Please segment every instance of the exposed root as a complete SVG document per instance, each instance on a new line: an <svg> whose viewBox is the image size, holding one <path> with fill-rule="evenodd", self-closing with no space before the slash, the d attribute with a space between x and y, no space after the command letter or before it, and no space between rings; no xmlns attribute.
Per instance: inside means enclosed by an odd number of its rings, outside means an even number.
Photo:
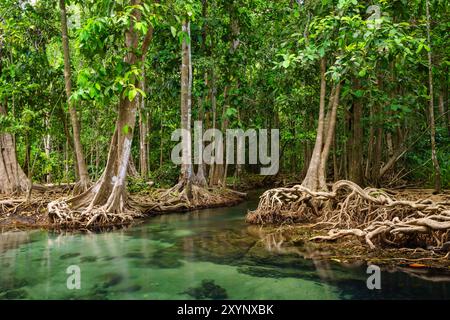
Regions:
<svg viewBox="0 0 450 320"><path fill-rule="evenodd" d="M49 203L47 207L49 215L50 222L58 226L70 228L88 227L102 227L114 225L121 225L131 223L133 220L143 216L139 210L134 210L128 209L116 212L108 210L106 205L102 206L82 208L83 209L75 209L69 205L68 201L55 200Z"/></svg>
<svg viewBox="0 0 450 320"><path fill-rule="evenodd" d="M180 182L172 188L165 190L161 190L154 195L154 201L145 206L145 213L154 212L188 211L190 210L236 204L246 197L247 194L228 189L208 189L192 183L188 184Z"/></svg>
<svg viewBox="0 0 450 320"><path fill-rule="evenodd" d="M49 221L56 226L67 228L78 228L101 227L116 225L121 225L130 223L135 219L143 216L140 206L129 199L123 188L113 188L109 193L101 189L102 178L98 183L90 188L85 192L79 195L66 200L56 200L51 202L47 205Z"/></svg>
<svg viewBox="0 0 450 320"><path fill-rule="evenodd" d="M226 189L214 190L210 190L193 184L187 185L181 182L167 190L160 190L151 196L144 199L139 199L138 197L130 198L120 189L113 189L111 194L105 195L99 192L96 184L84 193L67 200L59 200L50 202L47 207L50 222L59 227L72 228L77 228L102 227L114 225L121 225L130 223L137 218L150 214L168 212L188 211L196 209L236 204L242 200L246 195L242 193Z"/></svg>
<svg viewBox="0 0 450 320"><path fill-rule="evenodd" d="M73 188L73 193L74 195L78 195L82 194L88 190L92 185L93 184L89 181L81 181L81 180L76 183L75 184Z"/></svg>
<svg viewBox="0 0 450 320"><path fill-rule="evenodd" d="M314 222L318 225L322 225L330 229L327 236L315 237L311 240L335 240L349 235L363 238L370 248L376 248L375 243L391 245L426 247L444 251L450 238L450 202L435 202L429 199L414 201L395 199L383 190L371 188L363 189L351 181L341 180L332 185L332 192L316 192L298 184L290 188L277 188L266 191L260 198L260 202L256 210L248 214L246 221L257 224L291 222Z"/></svg>

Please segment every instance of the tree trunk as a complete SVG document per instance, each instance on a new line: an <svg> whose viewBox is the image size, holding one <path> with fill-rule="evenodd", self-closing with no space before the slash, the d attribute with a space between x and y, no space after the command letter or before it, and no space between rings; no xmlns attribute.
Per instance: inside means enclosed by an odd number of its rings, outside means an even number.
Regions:
<svg viewBox="0 0 450 320"><path fill-rule="evenodd" d="M374 140L374 134L373 115L373 110L372 106L370 106L369 117L369 119L371 119L369 131L369 137L367 151L367 157L366 162L365 173L364 175L366 180L369 180L370 176L370 169L372 162L372 155Z"/></svg>
<svg viewBox="0 0 450 320"><path fill-rule="evenodd" d="M450 137L450 116L449 97L449 81L448 76L449 78L448 71L448 66L446 66L445 78L444 85L444 107L444 111L446 114L446 120L448 136Z"/></svg>
<svg viewBox="0 0 450 320"><path fill-rule="evenodd" d="M326 59L322 57L320 65L320 75L321 79L320 94L319 117L317 133L316 139L314 147L308 169L307 173L302 183L302 185L312 190L317 190L322 189L323 186L320 187L319 176L318 176L321 158L322 148L324 136L325 114L325 107L326 85L326 80L325 76L326 68Z"/></svg>
<svg viewBox="0 0 450 320"><path fill-rule="evenodd" d="M375 186L379 186L379 181L380 177L379 175L381 168L382 155L383 151L383 119L382 106L378 104L375 109L373 116L377 117L375 124L376 130L374 127L374 140L372 153L371 176L371 181ZM379 90L383 90L383 84L381 76L379 76L377 82L378 80L378 86Z"/></svg>
<svg viewBox="0 0 450 320"><path fill-rule="evenodd" d="M228 127L228 119L226 113L227 113L228 105L228 96L229 86L225 86L224 91L224 105L222 111L222 118L221 116L222 122L221 131L222 133L226 132L226 131ZM224 185L223 177L225 173L225 164L223 163L217 163L215 166L214 176L213 181L213 185L217 185L222 186ZM226 160L225 152L226 148L224 145L223 151L219 153L222 155L222 159Z"/></svg>
<svg viewBox="0 0 450 320"><path fill-rule="evenodd" d="M192 155L191 130L191 105L192 103L191 96L192 74L191 60L190 29L190 21L184 21L182 27L182 31L188 35L189 39L184 38L182 45L182 55L181 78L181 129L183 130L182 137L182 163L181 168L180 181L182 184L189 185L192 183L193 176Z"/></svg>
<svg viewBox="0 0 450 320"><path fill-rule="evenodd" d="M160 144L159 149L160 153L159 162L159 168L161 169L163 165L163 151L164 143L163 139L164 127L164 123L163 119L164 115L163 109L163 105L161 103L160 128Z"/></svg>
<svg viewBox="0 0 450 320"><path fill-rule="evenodd" d="M334 136L333 141L333 173L334 181L338 181L339 179L339 171L337 157L337 147L336 136Z"/></svg>
<svg viewBox="0 0 450 320"><path fill-rule="evenodd" d="M65 87L68 106L72 124L73 132L74 145L79 175L79 185L74 192L79 193L86 191L90 183L89 177L84 157L80 136L80 129L76 109L74 103L70 100L72 87L71 80L71 76L70 57L68 35L66 13L65 0L59 0L61 19L61 25L62 39L64 58L64 69Z"/></svg>
<svg viewBox="0 0 450 320"><path fill-rule="evenodd" d="M49 133L48 133L44 136L43 140L44 148L47 160L50 160L51 152L51 147L52 149L51 142L51 137ZM52 179L51 172L47 172L49 173L46 173L46 183L51 183ZM49 129L49 116L50 115L46 114L45 119L45 126L48 131Z"/></svg>
<svg viewBox="0 0 450 320"><path fill-rule="evenodd" d="M211 109L212 117L212 130L216 129L217 121L217 101L216 97L217 93L216 81L214 72L212 72L211 79L211 105L212 111ZM209 173L209 185L211 186L215 185L214 177L217 175L215 175L215 171L216 163L215 165L217 150L214 151L215 154L211 156L211 163Z"/></svg>
<svg viewBox="0 0 450 320"><path fill-rule="evenodd" d="M84 209L83 217L91 212L91 218L87 224L91 224L95 219L99 219L106 214L121 216L130 206L126 189L126 181L131 153L132 141L136 122L136 118L139 108L139 100L137 95L132 101L122 92L120 98L118 108L118 115L115 129L110 146L105 170L95 185L82 194L66 201L71 205L71 209L79 210ZM138 52L139 34L134 30L134 22L125 33L125 44L128 52L124 59L125 64L134 65L139 61L136 52ZM132 15L134 16L132 21L139 22L141 18L140 10L134 9ZM130 79L131 83L137 88L139 84L138 79ZM131 5L140 5L140 0L132 0ZM153 31L151 28L147 34L146 38ZM146 51L143 44L142 55ZM54 214L50 209L49 204L49 214Z"/></svg>
<svg viewBox="0 0 450 320"><path fill-rule="evenodd" d="M29 180L18 163L16 153L14 136L10 133L0 132L0 194L9 194L26 192L30 186ZM0 105L0 114L6 115L6 107Z"/></svg>
<svg viewBox="0 0 450 320"><path fill-rule="evenodd" d="M336 123L337 117L337 108L339 104L340 92L341 87L341 83L338 83L332 96L333 101L332 103L332 107L330 115L328 119L326 136L325 141L320 157L321 157L320 161L319 172L318 172L320 188L323 189L327 189L326 184L326 174L327 162L330 150L331 144L333 140L335 132Z"/></svg>
<svg viewBox="0 0 450 320"><path fill-rule="evenodd" d="M429 47L428 56L429 82L429 94L430 98L429 103L429 114L430 128L431 148L431 152L432 160L434 168L434 182L435 192L440 193L441 191L441 181L440 166L437 158L436 149L436 143L435 138L436 132L434 112L434 100L432 66L432 50L430 23L429 0L426 0L427 29L427 38Z"/></svg>
<svg viewBox="0 0 450 320"><path fill-rule="evenodd" d="M311 141L308 137L305 141L304 146L304 162L302 170L302 177L305 177L307 173L312 155ZM309 113L308 122L308 129L310 129L315 126L314 125L314 121L312 113Z"/></svg>
<svg viewBox="0 0 450 320"><path fill-rule="evenodd" d="M352 130L352 141L350 159L349 174L350 180L354 182L359 185L361 185L363 181L362 159L363 151L362 149L363 145L363 132L361 124L362 114L362 106L361 102L359 98L355 98L353 105L353 113L352 124L353 122ZM355 90L360 89L360 85L358 79L355 82Z"/></svg>
<svg viewBox="0 0 450 320"><path fill-rule="evenodd" d="M145 110L145 97L139 93L139 134L140 156L140 172L143 179L147 181L149 169L149 148L147 140L147 136L149 131L149 123L148 114ZM142 45L142 54L140 58L141 62L141 75L142 79L139 81L139 88L145 93L146 89L145 80L146 73L145 72L145 60L147 51L151 41L153 37L153 28L150 28L147 33Z"/></svg>
<svg viewBox="0 0 450 320"><path fill-rule="evenodd" d="M140 149L139 156L140 154L139 160L140 174L145 181L148 177L148 156L147 137L148 131L146 115L145 108L145 97L139 94L139 143ZM143 77L140 81L140 89L145 93L145 75L144 64L142 67L142 77Z"/></svg>
<svg viewBox="0 0 450 320"><path fill-rule="evenodd" d="M200 138L199 141L194 142L199 144L198 148L199 150L198 158L199 160L197 171L197 173L195 177L195 184L196 184L202 187L206 187L207 186L207 182L205 176L205 171L206 171L204 162L203 161L203 154L199 151L203 149L203 139ZM199 111L199 115L198 120L203 124L204 122L204 112L203 99L199 97L198 105ZM202 125L200 132L198 132L198 136L203 137L203 127ZM205 78L207 77L205 74Z"/></svg>

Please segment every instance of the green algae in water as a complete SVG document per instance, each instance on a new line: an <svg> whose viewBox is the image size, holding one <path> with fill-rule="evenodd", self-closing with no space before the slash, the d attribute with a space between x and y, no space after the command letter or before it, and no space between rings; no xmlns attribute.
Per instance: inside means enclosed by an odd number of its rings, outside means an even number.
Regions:
<svg viewBox="0 0 450 320"><path fill-rule="evenodd" d="M399 272L382 273L382 291L370 292L366 286L367 273L364 265L348 268L335 263L305 259L299 254L274 250L266 246L256 231L244 223L246 211L253 208L245 204L233 208L212 209L190 214L178 214L152 218L146 223L124 230L116 230L111 232L86 234L78 233L59 234L42 231L27 232L11 236L2 236L0 241L13 243L1 243L4 250L0 252L0 299L242 299L377 299L385 297L392 298L450 298L450 283L434 283L421 280ZM79 265L81 274L81 290L69 290L66 284L68 275L65 270L72 265Z"/></svg>
<svg viewBox="0 0 450 320"><path fill-rule="evenodd" d="M80 261L81 263L88 262L95 262L97 261L97 257L93 256L84 256L86 257L81 257Z"/></svg>
<svg viewBox="0 0 450 320"><path fill-rule="evenodd" d="M107 274L106 274L101 277L101 281L103 282L102 288L107 288L118 285L118 284L122 282L124 278L123 275L116 273L109 273Z"/></svg>
<svg viewBox="0 0 450 320"><path fill-rule="evenodd" d="M68 254L64 254L60 256L60 259L64 260L73 258L77 257L81 255L81 253L66 253Z"/></svg>
<svg viewBox="0 0 450 320"><path fill-rule="evenodd" d="M124 257L129 258L133 258L144 259L145 257L143 253L139 252L129 252L124 255Z"/></svg>
<svg viewBox="0 0 450 320"><path fill-rule="evenodd" d="M227 299L228 296L225 289L216 284L215 284L214 280L203 280L200 286L192 288L188 288L185 293L191 296L196 299L205 299L222 300Z"/></svg>

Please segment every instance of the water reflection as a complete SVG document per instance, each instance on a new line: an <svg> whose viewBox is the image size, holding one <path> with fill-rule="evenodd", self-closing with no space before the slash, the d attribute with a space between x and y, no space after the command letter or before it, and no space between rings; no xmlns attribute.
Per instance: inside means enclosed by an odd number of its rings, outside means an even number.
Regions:
<svg viewBox="0 0 450 320"><path fill-rule="evenodd" d="M366 286L365 263L359 262L346 266L322 258L328 252L322 252L307 244L294 243L287 234L245 224L243 219L247 210L256 206L256 202L248 202L237 207L207 210L185 214L177 214L154 217L142 224L106 232L89 232L79 233L63 232L53 233L40 231L5 234L0 235L0 261L2 268L0 275L0 299L196 299L316 299L427 298L447 298L450 291L449 282L432 282L429 274L409 274L402 272L383 272L383 289L378 292L369 291ZM81 270L82 290L68 290L66 286L66 268L71 265L79 265ZM446 279L447 275L440 273L437 278Z"/></svg>

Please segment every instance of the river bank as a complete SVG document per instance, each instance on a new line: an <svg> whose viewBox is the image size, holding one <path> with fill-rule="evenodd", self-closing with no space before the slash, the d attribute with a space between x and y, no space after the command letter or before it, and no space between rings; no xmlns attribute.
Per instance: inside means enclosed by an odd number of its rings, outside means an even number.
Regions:
<svg viewBox="0 0 450 320"><path fill-rule="evenodd" d="M246 212L255 208L258 200L250 196L250 200L233 207L209 209L151 217L141 222L106 232L88 232L35 230L0 233L0 265L2 269L0 288L0 299L242 299L449 299L450 295L449 273L441 269L420 269L429 279L410 274L419 270L413 267L381 266L382 290L369 290L366 285L367 277L367 262L361 259L352 261L324 258L325 249L318 249L323 243L300 242L286 237L280 245L280 239L270 236L273 229L245 224L244 217ZM80 266L82 283L80 290L68 290L65 285L67 280L66 268L71 265Z"/></svg>
<svg viewBox="0 0 450 320"><path fill-rule="evenodd" d="M29 200L23 196L6 196L0 197L0 231L36 229L61 229L82 230L89 229L82 225L63 225L52 222L49 217L47 208L48 204L56 200L62 200L70 198L70 188L53 188L47 192L37 191L33 191ZM178 212L186 212L203 209L234 206L245 200L246 194L242 192L234 191L230 189L211 189L209 191L213 198L209 203L185 203L181 206L174 206L170 204L164 207L164 203L157 203L155 193L162 193L161 189L152 189L141 192L130 194L131 201L138 204L139 209L142 210L142 216L132 221L115 222L110 224L93 225L88 228L94 230L112 227L118 227L140 222L149 217L162 214L168 214Z"/></svg>
<svg viewBox="0 0 450 320"><path fill-rule="evenodd" d="M360 261L370 264L382 265L388 267L404 267L423 270L433 269L438 270L450 270L450 264L448 251L435 251L424 248L412 248L408 249L396 247L370 249L359 239L347 237L334 242L325 242L309 241L313 237L326 235L327 230L315 227L310 224L291 224L293 225L270 226L248 226L248 231L258 237L268 250L284 252L295 252L304 258L334 261L346 264L351 264ZM49 202L59 198L68 196L68 191L61 192L55 190L48 193L43 197L43 193L33 193L32 199L40 198L37 200L32 200L28 203L22 198L0 199L0 210L4 210L0 216L0 228L2 232L18 230L44 229L63 230L49 222L46 208ZM403 198L413 200L420 196L425 196L435 201L448 201L450 198L449 194L434 195L431 190L423 189L407 189L394 191ZM131 223L100 228L90 229L100 231L111 230L129 225L145 224L149 217L162 214L154 211L146 214L144 218L135 220ZM254 208L257 204L257 199L261 191L251 191L249 197L250 208ZM211 207L222 208L235 206L244 200L226 202ZM142 203L150 195L143 193L131 195ZM198 212L198 208L193 208L189 211ZM242 212L243 220L246 212ZM79 228L82 232L85 228ZM213 211L217 209L208 208Z"/></svg>

